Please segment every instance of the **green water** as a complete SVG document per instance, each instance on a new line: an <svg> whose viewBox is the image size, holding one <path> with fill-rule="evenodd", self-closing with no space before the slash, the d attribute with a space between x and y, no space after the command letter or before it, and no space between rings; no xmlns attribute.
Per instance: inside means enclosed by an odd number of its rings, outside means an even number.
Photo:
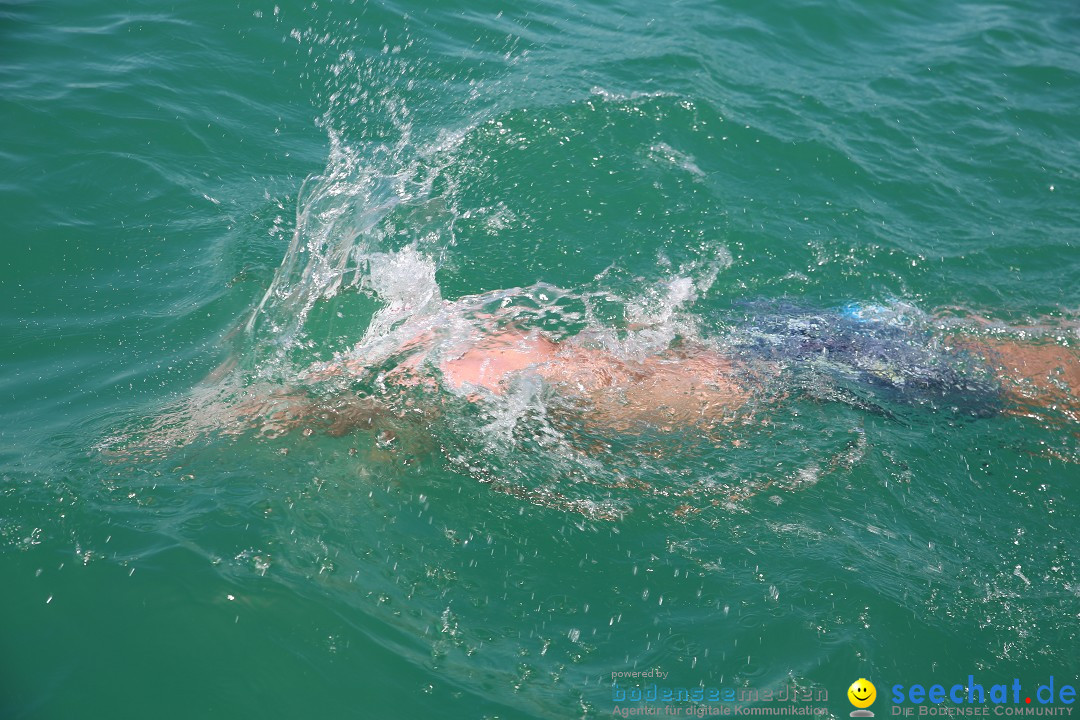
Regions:
<svg viewBox="0 0 1080 720"><path fill-rule="evenodd" d="M307 364L353 348L393 296L405 306L429 292L447 301L513 287L548 314L552 333L619 327L643 317L666 333L717 337L736 324L747 299L786 299L828 308L854 300L1039 327L1075 344L1080 292L1080 49L1080 10L1072 3L771 3L645 2L186 4L86 2L0 4L0 212L5 222L0 274L0 716L16 718L364 717L555 718L612 716L611 672L662 669L670 686L826 690L829 715L847 716L846 687L861 676L878 684L877 716L890 713L892 684L1021 681L1077 684L1080 623L1077 427L1065 417L965 419L915 406L880 414L796 391L716 442L694 437L599 437L606 448L591 454L545 445L542 421L508 401L479 409L446 397L440 417L410 428L388 449L375 432L265 434L228 419L229 393L293 388Z"/></svg>

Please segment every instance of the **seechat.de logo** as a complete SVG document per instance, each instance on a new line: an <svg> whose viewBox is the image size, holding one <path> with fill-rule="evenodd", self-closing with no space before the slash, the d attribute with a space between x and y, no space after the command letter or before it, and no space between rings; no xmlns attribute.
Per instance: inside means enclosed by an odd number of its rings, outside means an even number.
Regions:
<svg viewBox="0 0 1080 720"><path fill-rule="evenodd" d="M864 678L860 678L850 686L847 693L849 700L856 709L850 713L850 717L874 717L874 713L866 709L873 704L876 698L876 689L874 685Z"/></svg>

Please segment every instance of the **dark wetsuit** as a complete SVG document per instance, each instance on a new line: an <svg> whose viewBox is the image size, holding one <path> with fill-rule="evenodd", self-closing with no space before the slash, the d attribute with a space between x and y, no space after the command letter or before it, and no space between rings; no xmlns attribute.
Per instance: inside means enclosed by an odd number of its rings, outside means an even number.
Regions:
<svg viewBox="0 0 1080 720"><path fill-rule="evenodd" d="M772 361L794 372L805 388L820 389L824 380L829 386L830 396L867 409L888 412L887 406L898 404L925 404L962 415L989 417L1003 409L1002 389L983 359L965 352L947 348L925 328L925 322L898 309L851 304L839 309L823 311L789 303L760 301L744 303L746 318L732 334L736 350L751 362L756 358Z"/></svg>

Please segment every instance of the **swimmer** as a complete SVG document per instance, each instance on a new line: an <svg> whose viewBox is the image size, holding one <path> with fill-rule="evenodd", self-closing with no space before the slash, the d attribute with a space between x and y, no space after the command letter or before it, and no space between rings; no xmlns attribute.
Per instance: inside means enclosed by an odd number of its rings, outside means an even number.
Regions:
<svg viewBox="0 0 1080 720"><path fill-rule="evenodd" d="M735 423L767 423L760 413L791 396L842 402L886 417L906 405L958 416L987 417L1002 414L1029 417L1080 437L1080 351L1064 337L1041 341L1030 327L1014 336L971 329L971 321L946 333L928 331L928 317L872 307L822 311L786 304L747 302L745 319L713 341L676 338L654 326L627 327L633 342L621 343L610 329L592 329L564 338L509 310L476 312L492 303L484 296L441 304L433 311L400 324L385 325L335 361L315 363L299 374L292 385L268 391L258 384L241 387L213 378L198 391L206 395L158 417L135 444L121 436L107 451L115 457L150 455L181 446L210 431L237 434L253 429L266 438L297 431L340 436L359 431L374 436L368 459L410 463L395 447L425 448L431 436L428 427L446 412L446 402L492 407L539 395L548 426L584 455L604 454L615 437L644 439L635 452L676 453L683 440L739 447ZM579 502L550 487L542 491L486 474L482 481L497 491L539 504L597 516L597 506ZM773 485L775 478L730 490L727 502L740 502ZM608 486L663 492L640 480L619 477ZM658 433L683 434L669 444L653 442ZM697 511L685 504L675 514ZM939 318L937 325L949 328L950 320ZM505 308L502 293L494 299Z"/></svg>
<svg viewBox="0 0 1080 720"><path fill-rule="evenodd" d="M475 333L433 354L437 331L428 330L405 342L405 360L380 376L385 386L407 388L423 383L432 390L439 384L475 403L500 397L521 381L538 381L571 407L587 425L626 433L645 426L660 431L695 429L707 431L737 419L741 410L767 386L774 388L767 400L783 397L785 384L768 382L781 374L807 370L832 380L843 390L835 395L867 409L880 409L885 401L927 405L979 417L1005 413L1044 417L1051 410L1073 424L1079 420L1080 352L1063 344L961 334L935 337L888 317L878 308L824 312L755 303L751 319L722 349L700 342L677 341L661 351L641 357L621 357L585 335L557 341L540 330L507 325ZM308 381L363 375L369 370L363 361L354 359L312 366L303 377ZM347 431L347 420L334 422L335 432Z"/></svg>

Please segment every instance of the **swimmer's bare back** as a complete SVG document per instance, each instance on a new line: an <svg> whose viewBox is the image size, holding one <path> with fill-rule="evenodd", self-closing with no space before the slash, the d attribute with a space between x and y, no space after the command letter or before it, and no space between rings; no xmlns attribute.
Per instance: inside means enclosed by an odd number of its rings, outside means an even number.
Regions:
<svg viewBox="0 0 1080 720"><path fill-rule="evenodd" d="M506 330L486 337L459 355L442 361L439 370L453 389L469 391L469 399L477 400L481 389L497 395L503 394L518 374L531 373L545 381L557 394L577 401L585 421L619 430L631 429L635 424L647 424L656 429L669 431L688 426L710 426L730 419L749 397L749 392L736 381L733 364L729 358L705 348L667 352L637 360L623 359L606 350L578 345L572 342L557 343L536 332Z"/></svg>
<svg viewBox="0 0 1080 720"><path fill-rule="evenodd" d="M436 365L445 385L473 402L506 394L516 380L529 376L540 379L558 396L568 401L584 423L620 431L632 430L636 426L647 425L656 430L669 431L688 428L707 429L731 420L750 397L750 391L738 380L732 359L704 347L682 348L639 359L623 359L610 352L569 341L557 343L536 330L506 329L491 333L443 353ZM411 355L405 363L382 376L385 384L404 388L423 383L434 389L435 383L423 376L421 354ZM305 380L324 380L335 376L364 373L362 364L349 360L340 363L322 364L307 371ZM414 348L432 340L427 335L414 338L407 344Z"/></svg>

